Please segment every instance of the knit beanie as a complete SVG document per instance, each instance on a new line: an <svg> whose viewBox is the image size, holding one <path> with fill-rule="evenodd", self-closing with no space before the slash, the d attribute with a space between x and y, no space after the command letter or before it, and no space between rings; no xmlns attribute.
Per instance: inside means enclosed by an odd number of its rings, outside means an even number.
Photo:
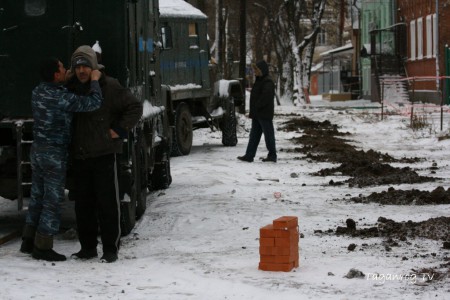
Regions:
<svg viewBox="0 0 450 300"><path fill-rule="evenodd" d="M262 76L268 75L266 74L269 74L269 68L267 64L264 60L262 60L258 62L257 61L256 66L261 70Z"/></svg>
<svg viewBox="0 0 450 300"><path fill-rule="evenodd" d="M91 68L94 70L98 70L99 68L95 51L89 46L85 45L78 47L73 54L71 58L71 66L72 70L76 67L80 65L83 65Z"/></svg>

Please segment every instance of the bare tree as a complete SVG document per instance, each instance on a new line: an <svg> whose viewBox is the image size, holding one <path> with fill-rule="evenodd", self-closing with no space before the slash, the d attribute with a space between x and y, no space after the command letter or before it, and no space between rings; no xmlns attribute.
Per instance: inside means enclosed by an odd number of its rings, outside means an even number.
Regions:
<svg viewBox="0 0 450 300"><path fill-rule="evenodd" d="M311 67L312 65L316 42L316 39L321 29L321 21L327 0L317 0L313 2L313 7L310 33L304 37L298 44L296 39L295 41L296 36L290 34L292 39L293 49L296 65L296 69L295 76L297 80L298 94L298 98L294 98L294 103L298 103L301 99L303 102L310 103L308 93L310 86ZM299 1L292 0L287 2L296 2L301 2ZM299 9L301 9L301 5L299 5Z"/></svg>
<svg viewBox="0 0 450 300"><path fill-rule="evenodd" d="M310 73L318 35L321 30L327 30L327 36L332 37L332 44L339 45L342 40L344 9L342 5L347 0L247 0L247 11L246 9L248 39L246 56L250 56L254 61L264 59L273 67L271 71L275 71L279 94L286 99L291 99L296 103L307 102L307 95L310 85ZM225 51L231 50L233 54L239 53L239 60L245 61L247 57L243 57L242 42L236 42L245 37L239 34L239 22L229 19L242 13L239 6L243 1L223 0L201 2L205 10L215 12L210 17L210 24L216 25L216 30L209 30L210 35L214 35L216 56L220 65L225 69ZM322 20L327 2L330 7L326 23L322 27ZM337 12L339 18L335 18ZM215 20L213 24L211 19Z"/></svg>

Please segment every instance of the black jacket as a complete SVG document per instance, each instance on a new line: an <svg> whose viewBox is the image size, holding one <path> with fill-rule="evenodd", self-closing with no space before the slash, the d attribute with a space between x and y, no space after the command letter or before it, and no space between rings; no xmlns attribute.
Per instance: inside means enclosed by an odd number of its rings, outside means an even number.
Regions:
<svg viewBox="0 0 450 300"><path fill-rule="evenodd" d="M274 83L269 74L264 74L260 77L257 77L252 88L250 96L250 107L249 116L250 118L259 119L272 120L274 115L274 105L275 87Z"/></svg>
<svg viewBox="0 0 450 300"><path fill-rule="evenodd" d="M123 142L122 138L111 139L110 129L114 129L121 137L134 127L138 122L142 115L143 109L142 103L132 94L130 90L122 87L118 80L103 74L99 82L101 87L104 100L99 110L91 112L81 113L75 113L72 142L72 154L74 159L85 159L115 153L121 153L123 148ZM68 89L73 91L78 94L85 92L85 85L81 84L78 80L74 80L68 83Z"/></svg>

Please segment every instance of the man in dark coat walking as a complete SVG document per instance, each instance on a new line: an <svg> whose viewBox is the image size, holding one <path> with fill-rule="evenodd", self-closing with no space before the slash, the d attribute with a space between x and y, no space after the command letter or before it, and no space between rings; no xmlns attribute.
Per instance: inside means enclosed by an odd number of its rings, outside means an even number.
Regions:
<svg viewBox="0 0 450 300"><path fill-rule="evenodd" d="M255 82L251 91L250 100L250 107L249 116L252 120L252 124L250 134L249 141L246 152L244 156L239 156L237 159L248 162L253 162L262 134L264 133L265 144L269 152L266 158L262 159L263 162L276 162L277 160L275 137L273 122L274 110L275 85L269 74L269 69L267 64L264 60L252 65L256 78Z"/></svg>

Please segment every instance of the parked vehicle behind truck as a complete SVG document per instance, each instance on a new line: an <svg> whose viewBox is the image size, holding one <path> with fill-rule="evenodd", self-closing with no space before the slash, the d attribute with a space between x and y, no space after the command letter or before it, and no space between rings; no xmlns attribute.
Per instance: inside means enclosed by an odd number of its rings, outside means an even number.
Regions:
<svg viewBox="0 0 450 300"><path fill-rule="evenodd" d="M160 0L160 15L162 44L161 59L161 68L163 91L167 96L169 122L172 129L172 156L186 155L190 152L193 141L193 130L203 128L217 129L222 131L222 144L226 146L233 146L237 145L235 106L242 104L243 94L241 86L238 80L219 80L220 75L215 65L211 62L209 50L207 30L207 16L183 0Z"/></svg>
<svg viewBox="0 0 450 300"><path fill-rule="evenodd" d="M70 66L70 57L74 49L81 45L92 45L98 40L103 49L102 60L107 74L118 79L123 86L130 88L136 97L143 103L144 113L139 123L131 132L125 141L119 165L119 195L121 202L121 221L122 231L125 235L133 229L136 220L146 211L146 200L149 190L166 188L171 184L170 165L170 134L165 99L161 93L160 70L160 50L159 5L158 0L119 0L115 1L101 0L18 0L12 1L0 0L0 181L0 196L18 201L18 209L24 209L24 199L29 191L31 176L29 161L29 150L33 139L32 134L31 91L39 83L39 63L42 58L49 56L57 56L66 66ZM70 172L68 172L67 186L70 191Z"/></svg>

